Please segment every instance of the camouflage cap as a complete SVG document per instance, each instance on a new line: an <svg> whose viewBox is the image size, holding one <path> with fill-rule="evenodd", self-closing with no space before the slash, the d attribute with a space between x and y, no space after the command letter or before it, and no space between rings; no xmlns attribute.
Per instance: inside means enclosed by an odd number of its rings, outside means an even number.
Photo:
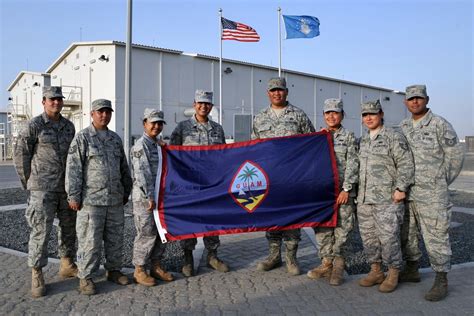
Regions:
<svg viewBox="0 0 474 316"><path fill-rule="evenodd" d="M380 102L379 100L375 100L377 101L372 101L366 102L361 104L361 114L376 114L383 110Z"/></svg>
<svg viewBox="0 0 474 316"><path fill-rule="evenodd" d="M113 112L111 101L106 99L97 99L92 102L92 106L91 111L96 111L104 108L108 108L109 109Z"/></svg>
<svg viewBox="0 0 474 316"><path fill-rule="evenodd" d="M268 83L268 87L267 90L270 91L274 89L278 89L287 90L286 79L284 78L278 77L274 77L276 78L271 78Z"/></svg>
<svg viewBox="0 0 474 316"><path fill-rule="evenodd" d="M208 103L213 104L212 100L213 96L213 92L201 90L199 89L195 91L195 97L194 101L197 102L204 103Z"/></svg>
<svg viewBox="0 0 474 316"><path fill-rule="evenodd" d="M427 97L426 86L424 85L413 85L406 87L406 94L405 99L408 100L414 97L428 98Z"/></svg>
<svg viewBox="0 0 474 316"><path fill-rule="evenodd" d="M64 98L64 97L62 93L62 88L59 86L44 86L42 90L43 97L50 99L53 98Z"/></svg>
<svg viewBox="0 0 474 316"><path fill-rule="evenodd" d="M149 122L163 122L165 125L166 123L164 119L164 115L163 111L158 111L160 110L150 108L146 108L144 111L144 115L143 117L144 121L145 119Z"/></svg>
<svg viewBox="0 0 474 316"><path fill-rule="evenodd" d="M336 98L325 99L323 111L324 113L329 112L342 112L343 110L343 103L342 99Z"/></svg>

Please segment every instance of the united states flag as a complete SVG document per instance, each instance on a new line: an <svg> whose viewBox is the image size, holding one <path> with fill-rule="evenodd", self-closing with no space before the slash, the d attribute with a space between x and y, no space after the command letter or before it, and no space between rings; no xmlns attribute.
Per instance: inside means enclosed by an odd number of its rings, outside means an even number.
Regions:
<svg viewBox="0 0 474 316"><path fill-rule="evenodd" d="M244 42L259 42L260 38L255 29L251 28L251 27L241 23L232 21L221 17L222 29L223 27L222 36L222 40L234 40Z"/></svg>

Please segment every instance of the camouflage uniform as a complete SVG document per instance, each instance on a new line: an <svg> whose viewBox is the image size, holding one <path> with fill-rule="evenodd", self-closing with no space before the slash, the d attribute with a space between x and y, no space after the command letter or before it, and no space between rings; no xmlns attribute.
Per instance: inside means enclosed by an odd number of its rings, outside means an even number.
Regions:
<svg viewBox="0 0 474 316"><path fill-rule="evenodd" d="M340 204L338 213L337 226L336 228L315 227L316 239L318 246L320 258L327 258L331 259L336 256L345 257L345 244L349 234L353 230L355 207L354 199L356 195L355 185L358 182L359 160L357 156L357 146L356 139L353 133L341 126L337 131L332 132L337 165L339 177L339 190L344 190L349 191L349 199L347 204Z"/></svg>
<svg viewBox="0 0 474 316"><path fill-rule="evenodd" d="M170 145L204 145L225 144L225 136L224 131L221 125L209 119L206 124L199 123L194 116L188 120L179 122L172 133L170 141ZM206 250L216 250L220 244L219 236L205 236L203 239ZM182 240L181 244L184 250L194 250L197 240L196 238L191 238L189 239Z"/></svg>
<svg viewBox="0 0 474 316"><path fill-rule="evenodd" d="M314 126L304 112L304 111L292 105L288 101L287 105L279 116L276 115L270 106L260 112L253 120L253 128L252 139L260 139L294 135L315 132ZM300 229L292 229L294 230L272 231L267 231L266 236L269 242L281 245L282 239L286 241L298 242L301 238L301 234Z"/></svg>
<svg viewBox="0 0 474 316"><path fill-rule="evenodd" d="M14 160L16 169L23 187L30 191L25 217L31 229L29 242L28 261L28 267L41 268L47 264L48 258L47 243L53 224L54 217L57 216L59 220L58 233L58 253L60 257L75 258L75 233L76 213L68 208L67 198L64 185L64 178L68 148L75 134L75 129L73 123L61 116L57 123L49 119L45 112L33 118L25 129L21 131L14 145Z"/></svg>
<svg viewBox="0 0 474 316"><path fill-rule="evenodd" d="M135 226L137 233L134 241L133 256L133 264L136 266L144 266L150 258L153 261L160 260L165 250L165 246L158 236L157 229L154 218L153 212L147 211L149 204L149 200L155 200L155 183L159 161L158 144L149 136L144 132L142 137L138 139L134 146L131 149L131 170L133 181L132 197Z"/></svg>
<svg viewBox="0 0 474 316"><path fill-rule="evenodd" d="M114 132L107 130L103 141L92 124L88 127L78 132L70 146L66 171L66 189L69 201L82 203L83 207L78 213L76 226L78 241L78 266L79 270L78 277L82 279L89 279L98 268L100 263L102 245L104 241L106 263L104 268L108 271L116 271L121 269L123 252L124 213L123 204L129 197L132 186L132 180L120 137Z"/></svg>
<svg viewBox="0 0 474 316"><path fill-rule="evenodd" d="M405 193L413 182L414 170L413 158L404 135L382 126L373 140L368 133L363 135L360 141L359 158L360 162L359 177L359 188L357 201L359 228L364 247L369 263L378 263L382 261L391 268L399 269L402 264L402 260L400 244L400 230L404 209L404 203L393 203L391 194L397 189Z"/></svg>
<svg viewBox="0 0 474 316"><path fill-rule="evenodd" d="M449 238L449 230L451 215L448 187L455 179L461 170L463 161L463 149L451 124L441 117L428 110L424 117L415 124L410 117L401 122L401 128L413 153L415 164L415 180L408 197L408 209L405 214L404 223L402 227L402 243L404 259L410 261L418 261L421 256L418 244L418 231L421 231L433 270L437 272L449 272L451 266L450 262L451 250Z"/></svg>

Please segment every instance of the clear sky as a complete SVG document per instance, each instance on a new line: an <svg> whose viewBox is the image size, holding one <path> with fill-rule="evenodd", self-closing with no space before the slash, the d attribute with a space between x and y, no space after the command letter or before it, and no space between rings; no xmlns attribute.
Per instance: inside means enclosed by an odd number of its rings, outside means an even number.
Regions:
<svg viewBox="0 0 474 316"><path fill-rule="evenodd" d="M133 43L219 56L219 30L218 9L223 8L223 17L253 26L262 38L259 43L243 43L224 40L223 57L278 67L278 33L277 7L281 6L283 14L296 15L310 15L319 17L321 36L311 39L283 40L283 68L352 81L403 91L408 84L426 83L431 100L429 105L435 113L442 115L452 123L460 136L474 135L473 40L473 2L469 0L345 0L297 0L281 1L259 0L194 1L168 0L134 0ZM40 0L0 0L0 72L1 78L0 109L6 109L8 96L7 87L21 70L44 72L72 42L81 41L113 40L126 41L126 0Z"/></svg>

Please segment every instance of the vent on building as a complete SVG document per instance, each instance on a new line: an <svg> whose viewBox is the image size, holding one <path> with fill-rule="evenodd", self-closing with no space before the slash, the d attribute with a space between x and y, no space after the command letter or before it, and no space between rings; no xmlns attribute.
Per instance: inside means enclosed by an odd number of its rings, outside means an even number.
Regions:
<svg viewBox="0 0 474 316"><path fill-rule="evenodd" d="M248 114L234 114L234 140L235 142L246 141L251 139L252 119L252 115Z"/></svg>

